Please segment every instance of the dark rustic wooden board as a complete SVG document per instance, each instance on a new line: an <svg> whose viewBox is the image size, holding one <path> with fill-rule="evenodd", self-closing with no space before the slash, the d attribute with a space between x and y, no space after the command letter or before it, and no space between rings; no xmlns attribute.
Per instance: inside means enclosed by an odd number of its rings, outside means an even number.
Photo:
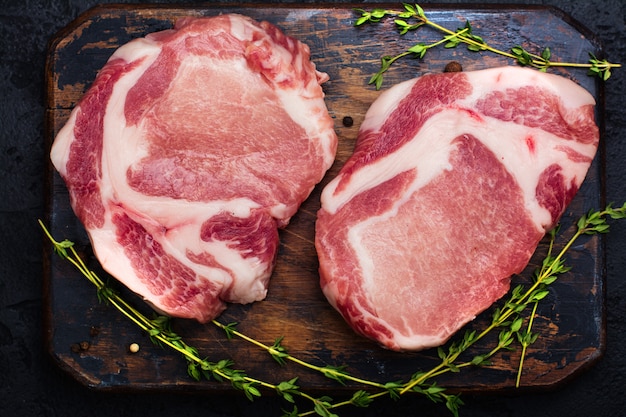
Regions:
<svg viewBox="0 0 626 417"><path fill-rule="evenodd" d="M379 93L366 82L378 68L380 55L400 52L417 41L427 42L439 39L439 34L426 28L400 39L389 21L382 26L352 27L356 15L350 6L271 6L193 7L110 5L89 10L51 40L47 64L47 117L48 147L71 110L112 52L121 44L154 31L170 28L175 20L182 16L236 12L275 23L288 34L306 42L319 69L330 74L331 80L323 86L340 141L336 163L280 236L281 245L267 300L247 306L232 305L219 319L222 323L239 322L239 330L269 345L280 335L290 354L319 365L346 366L350 374L382 382L408 379L412 373L429 368L437 359L435 349L417 353L391 353L355 335L325 300L318 286L317 262L314 247L314 224L321 188L333 177L351 152L363 114ZM46 336L49 352L60 366L87 386L104 390L180 390L210 393L231 389L228 384L192 380L187 376L185 362L177 354L152 345L147 337L113 308L98 303L94 288L70 266L46 251ZM604 265L602 239L594 237L581 240L571 251L568 262L574 268L553 285L550 295L541 305L535 329L543 335L529 350L522 382L525 387L545 387L559 384L595 362L604 350ZM599 52L593 36L555 9L544 8L493 7L456 9L431 6L426 11L432 20L453 30L470 20L475 32L494 45L506 49L518 43L531 50L549 45L554 57L569 61L586 61L588 52ZM299 384L306 390L353 390L360 387L354 383L343 386L291 364L280 368L265 352L239 339L229 340L216 327L185 320L174 320L174 330L212 361L229 358L251 376L275 382L299 376ZM385 86L428 72L440 72L450 60L461 61L466 71L512 63L500 57L458 49L432 49L424 60L402 60L387 74ZM94 270L103 273L91 253L87 236L71 211L67 192L61 178L49 168L48 224L55 238L73 240ZM440 385L464 391L502 391L513 387L519 350L496 356L492 366L443 376L438 381ZM602 148L583 186L563 218L561 232L566 236L573 234L573 223L583 212L603 205ZM597 116L602 123L602 87L582 70L554 70L586 87L599 101ZM513 282L528 282L531 272L546 251L545 241L526 271ZM488 319L488 311L467 327L483 328ZM142 348L137 354L128 354L128 346L136 341ZM131 294L125 296L148 314L144 304ZM354 125L348 128L341 123L345 116L353 117ZM80 351L71 347L85 341L90 347ZM474 355L488 349L483 346L471 351Z"/></svg>

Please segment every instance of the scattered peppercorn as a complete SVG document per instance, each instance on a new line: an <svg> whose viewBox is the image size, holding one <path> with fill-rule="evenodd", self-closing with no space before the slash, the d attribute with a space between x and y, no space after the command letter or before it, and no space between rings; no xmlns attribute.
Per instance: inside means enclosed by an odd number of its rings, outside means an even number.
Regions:
<svg viewBox="0 0 626 417"><path fill-rule="evenodd" d="M463 71L462 67L460 63L456 61L451 61L445 66L444 71L445 72L461 72Z"/></svg>
<svg viewBox="0 0 626 417"><path fill-rule="evenodd" d="M100 328L96 326L91 326L89 334L90 334L90 337L94 337L98 336L99 332L100 332Z"/></svg>
<svg viewBox="0 0 626 417"><path fill-rule="evenodd" d="M342 121L342 122L345 127L349 127L353 126L354 120L353 122L353 118L349 116L345 116Z"/></svg>
<svg viewBox="0 0 626 417"><path fill-rule="evenodd" d="M87 341L83 341L79 343L73 343L70 347L72 352L75 353L79 353L85 351L87 351L90 347L90 343Z"/></svg>

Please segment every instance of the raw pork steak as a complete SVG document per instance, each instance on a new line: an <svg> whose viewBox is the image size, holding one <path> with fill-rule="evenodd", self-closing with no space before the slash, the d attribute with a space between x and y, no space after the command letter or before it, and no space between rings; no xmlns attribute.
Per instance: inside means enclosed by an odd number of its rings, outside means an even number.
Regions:
<svg viewBox="0 0 626 417"><path fill-rule="evenodd" d="M210 320L225 308L225 302L249 303L265 297L278 246L277 228L285 225L334 161L337 140L320 85L329 77L317 71L310 59L309 48L268 23L259 23L239 15L223 15L211 18L183 18L170 30L154 33L124 45L113 54L55 139L50 158L69 188L73 209L88 231L96 254L105 269L158 309L173 316Z"/></svg>
<svg viewBox="0 0 626 417"><path fill-rule="evenodd" d="M584 89L564 78L514 66L473 72L429 75L399 84L382 94L371 106L360 129L354 153L337 176L324 190L316 228L316 246L319 256L322 289L330 302L356 331L393 350L416 350L443 344L452 334L508 291L511 275L522 271L546 231L553 227L578 189L595 154L599 138L594 119L594 100Z"/></svg>

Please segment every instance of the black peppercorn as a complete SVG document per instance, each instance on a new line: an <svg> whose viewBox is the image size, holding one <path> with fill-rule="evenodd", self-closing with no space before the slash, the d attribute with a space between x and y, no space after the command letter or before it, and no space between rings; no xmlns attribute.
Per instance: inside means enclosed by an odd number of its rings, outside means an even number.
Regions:
<svg viewBox="0 0 626 417"><path fill-rule="evenodd" d="M462 72L462 67L460 63L456 61L451 61L445 66L444 71L445 72Z"/></svg>

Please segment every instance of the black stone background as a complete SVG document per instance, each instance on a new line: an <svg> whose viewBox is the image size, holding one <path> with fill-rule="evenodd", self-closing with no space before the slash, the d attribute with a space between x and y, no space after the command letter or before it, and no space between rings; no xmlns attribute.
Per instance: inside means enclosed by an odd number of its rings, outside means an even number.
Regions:
<svg viewBox="0 0 626 417"><path fill-rule="evenodd" d="M21 417L42 416L204 416L281 416L281 401L265 397L250 404L241 393L221 397L151 394L122 395L90 391L57 369L45 353L42 338L42 237L36 221L44 212L44 162L47 157L44 145L44 61L48 39L80 13L97 4L97 0L0 0L0 415ZM626 417L625 381L626 367L626 281L626 220L614 224L606 240L607 266L607 348L605 357L588 371L557 389L544 392L494 396L466 395L461 417L489 416L532 417L566 416L571 417ZM600 38L610 61L626 63L625 0L531 0L517 3L551 5L559 7L589 28ZM626 150L623 137L626 133L624 102L626 72L626 68L616 71L607 84L606 105L606 129L607 201L623 202L626 198ZM378 400L368 409L343 408L338 413L343 416L450 416L442 405L433 405L422 398L407 398L398 401ZM440 1L440 3L497 3L490 1ZM426 9L429 1L422 1Z"/></svg>

